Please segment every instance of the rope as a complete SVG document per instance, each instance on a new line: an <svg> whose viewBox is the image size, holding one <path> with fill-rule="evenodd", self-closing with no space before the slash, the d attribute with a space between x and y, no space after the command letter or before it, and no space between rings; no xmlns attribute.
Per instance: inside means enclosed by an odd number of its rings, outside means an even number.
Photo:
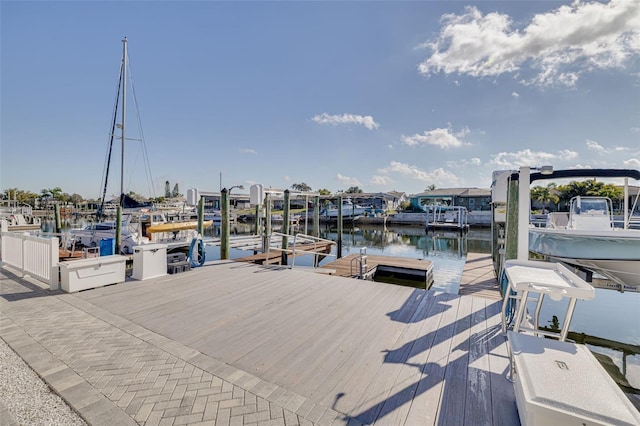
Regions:
<svg viewBox="0 0 640 426"><path fill-rule="evenodd" d="M203 266L205 262L206 255L205 249L204 242L201 237L194 237L191 243L189 251L188 256L192 268Z"/></svg>

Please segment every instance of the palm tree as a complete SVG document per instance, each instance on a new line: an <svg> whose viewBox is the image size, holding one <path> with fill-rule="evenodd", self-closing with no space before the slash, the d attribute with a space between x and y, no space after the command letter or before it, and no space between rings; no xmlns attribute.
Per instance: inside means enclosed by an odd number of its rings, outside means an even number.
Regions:
<svg viewBox="0 0 640 426"><path fill-rule="evenodd" d="M555 204L559 202L560 198L554 193L555 185L550 183L547 187L543 187L537 186L531 189L531 198L536 201L541 202L545 210L547 203L552 202Z"/></svg>

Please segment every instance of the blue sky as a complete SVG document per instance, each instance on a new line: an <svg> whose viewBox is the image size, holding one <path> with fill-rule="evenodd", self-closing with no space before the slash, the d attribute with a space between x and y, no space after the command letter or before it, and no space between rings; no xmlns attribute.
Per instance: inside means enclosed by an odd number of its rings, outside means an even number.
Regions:
<svg viewBox="0 0 640 426"><path fill-rule="evenodd" d="M368 192L397 190L416 194L428 187L490 187L492 170L551 164L556 168L640 168L640 1L625 0L605 2L505 1L402 2L88 2L1 2L1 110L0 189L17 188L36 192L57 186L90 199L99 196L124 38L128 38L130 66L148 156L151 184L145 170L140 141L127 142L125 188L146 195L163 195L165 180L186 189L218 190L222 174L222 186L261 184L282 189L304 181L313 189L345 190L354 185ZM129 95L127 136L140 139L133 101ZM119 161L114 161L108 195L119 193ZM119 144L113 154L120 157Z"/></svg>

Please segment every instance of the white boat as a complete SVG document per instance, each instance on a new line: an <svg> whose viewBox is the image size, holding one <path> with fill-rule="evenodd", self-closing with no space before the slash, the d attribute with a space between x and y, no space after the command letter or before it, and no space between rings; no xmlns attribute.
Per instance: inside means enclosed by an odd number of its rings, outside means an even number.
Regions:
<svg viewBox="0 0 640 426"><path fill-rule="evenodd" d="M31 206L17 202L17 201L10 200L8 201L3 201L0 205L0 220L6 221L8 231L33 231L40 230L42 223L40 218L33 216Z"/></svg>
<svg viewBox="0 0 640 426"><path fill-rule="evenodd" d="M89 224L83 228L69 230L69 249L76 249L82 247L100 247L101 241L115 239L116 221L104 221L102 222ZM121 227L121 254L133 254L133 246L149 243L149 239L142 234L138 223L131 223L131 216L123 216L123 221Z"/></svg>
<svg viewBox="0 0 640 426"><path fill-rule="evenodd" d="M619 228L615 228L612 213L611 200L605 197L595 197L577 196L570 201L570 212L549 214L546 227L530 227L529 232L529 251L598 273L621 285L640 286L640 230Z"/></svg>
<svg viewBox="0 0 640 426"><path fill-rule="evenodd" d="M372 211L372 207L368 206L361 206L357 204L354 204L350 198L346 198L342 200L342 215L343 219L348 219L357 217L365 215L365 213L369 213ZM324 218L329 219L337 220L338 216L338 206L334 204L328 204L320 213L320 217Z"/></svg>

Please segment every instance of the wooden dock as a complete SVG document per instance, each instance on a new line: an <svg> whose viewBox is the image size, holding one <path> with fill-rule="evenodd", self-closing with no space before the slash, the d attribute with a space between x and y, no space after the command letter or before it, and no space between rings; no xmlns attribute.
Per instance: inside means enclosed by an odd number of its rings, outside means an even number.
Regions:
<svg viewBox="0 0 640 426"><path fill-rule="evenodd" d="M457 424L519 424L513 386L505 377L508 367L505 338L500 329L500 302L482 297L463 296L313 273L302 270L219 261L184 273L100 288L75 294L80 298L147 329L310 400L328 412L334 410L340 414L333 424L381 424L398 425Z"/></svg>

